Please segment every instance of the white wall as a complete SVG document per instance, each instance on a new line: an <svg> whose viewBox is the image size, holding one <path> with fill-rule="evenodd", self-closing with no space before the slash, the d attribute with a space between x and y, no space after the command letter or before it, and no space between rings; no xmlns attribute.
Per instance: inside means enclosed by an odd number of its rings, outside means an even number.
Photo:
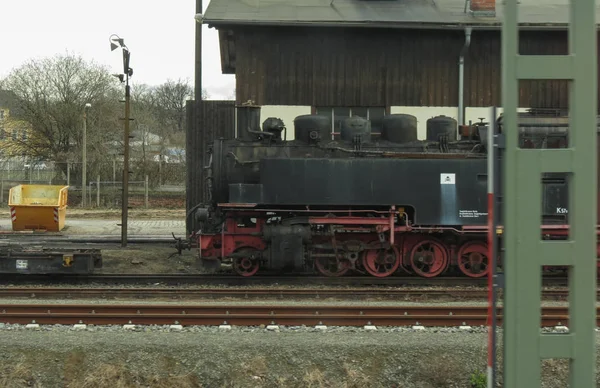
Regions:
<svg viewBox="0 0 600 388"><path fill-rule="evenodd" d="M393 114L403 113L406 114L411 114L417 118L418 128L417 132L419 140L424 140L426 137L426 123L428 119L437 116L442 115L454 118L456 120L458 120L458 107L433 107L397 106L392 106L389 111ZM465 107L465 123L468 124L470 119L473 123L480 122L479 118L484 118L484 122L491 122L491 108L483 107ZM498 115L503 112L503 108L498 108L497 113ZM518 108L518 111L524 112L529 108Z"/></svg>
<svg viewBox="0 0 600 388"><path fill-rule="evenodd" d="M311 112L311 106L297 106L275 105L265 105L261 107L261 117L260 121L261 125L268 117L273 117L281 119L285 124L287 131L287 140L294 140L294 119L298 116L312 113Z"/></svg>
<svg viewBox="0 0 600 388"><path fill-rule="evenodd" d="M418 125L418 138L422 140L426 139L426 123L428 119L436 116L443 115L458 119L458 107L432 107L422 106L418 107L412 106L392 106L389 111L393 114L403 113L413 115L417 117ZM293 121L298 116L311 113L311 106L273 105L265 105L261 107L260 126L268 117L273 117L282 119L287 129L287 140L294 140L294 128ZM483 117L485 122L491 122L491 108L485 107L465 107L465 121L468 125L469 119L474 123L481 121L478 119ZM498 115L503 112L503 108L497 108ZM519 108L518 111L524 112L529 108Z"/></svg>

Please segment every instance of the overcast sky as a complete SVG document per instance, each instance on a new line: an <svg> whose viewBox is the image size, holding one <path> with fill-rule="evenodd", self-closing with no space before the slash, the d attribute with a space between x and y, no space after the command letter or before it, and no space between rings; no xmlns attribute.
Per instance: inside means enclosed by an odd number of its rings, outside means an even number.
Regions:
<svg viewBox="0 0 600 388"><path fill-rule="evenodd" d="M3 0L0 9L0 35L2 39L0 57L0 78L4 77L14 68L18 67L31 58L52 56L58 53L72 53L108 66L116 72L121 62L121 52L117 50L111 53L109 38L114 33L123 38L131 53L131 66L134 71L132 82L156 85L171 79L188 78L193 85L194 80L195 0L173 0L169 1L147 0L104 0L100 1L78 0ZM215 29L203 25L203 86L209 93L211 99L229 99L235 87L235 76L221 74L218 34ZM204 11L210 0L204 0Z"/></svg>

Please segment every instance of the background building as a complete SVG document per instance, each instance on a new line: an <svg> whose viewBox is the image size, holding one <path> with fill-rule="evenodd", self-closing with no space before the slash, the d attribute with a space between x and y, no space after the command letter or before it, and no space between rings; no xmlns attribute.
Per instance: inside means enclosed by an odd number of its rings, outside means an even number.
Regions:
<svg viewBox="0 0 600 388"><path fill-rule="evenodd" d="M31 136L31 125L23 120L19 120L10 116L18 113L17 99L13 92L4 90L0 90L0 158L7 157L14 157L21 156L23 148L27 146L27 142Z"/></svg>

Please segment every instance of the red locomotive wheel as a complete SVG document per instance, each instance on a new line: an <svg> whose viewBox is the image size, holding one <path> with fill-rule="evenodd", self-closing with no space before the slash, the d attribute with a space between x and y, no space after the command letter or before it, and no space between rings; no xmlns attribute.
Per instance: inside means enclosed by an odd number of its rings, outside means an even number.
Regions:
<svg viewBox="0 0 600 388"><path fill-rule="evenodd" d="M315 260L315 265L318 271L322 274L326 276L333 277L339 277L344 275L348 272L349 268L348 263L342 260L338 260L334 258L319 258Z"/></svg>
<svg viewBox="0 0 600 388"><path fill-rule="evenodd" d="M259 266L259 262L257 259L257 250L250 248L240 248L234 253L245 253L245 255L241 257L237 257L233 259L233 268L235 272L242 276L247 277L252 276L258 272Z"/></svg>
<svg viewBox="0 0 600 388"><path fill-rule="evenodd" d="M376 277L386 277L394 273L399 268L401 257L399 251L394 245L390 248L386 249L370 249L365 251L362 257L362 263L368 273Z"/></svg>
<svg viewBox="0 0 600 388"><path fill-rule="evenodd" d="M477 278L485 276L488 272L489 267L488 250L487 244L478 241L466 242L459 250L458 255L458 266L462 273L470 277Z"/></svg>
<svg viewBox="0 0 600 388"><path fill-rule="evenodd" d="M346 274L350 268L350 263L346 259L339 257L323 257L315 256L314 262L316 269L322 274L329 277L338 277L342 276ZM322 252L325 253L330 253L330 251L322 250L317 250L317 254Z"/></svg>
<svg viewBox="0 0 600 388"><path fill-rule="evenodd" d="M447 253L445 247L440 243L434 240L425 239L414 246L410 253L410 262L412 267L416 274L423 277L430 278L438 276L446 270L449 262Z"/></svg>

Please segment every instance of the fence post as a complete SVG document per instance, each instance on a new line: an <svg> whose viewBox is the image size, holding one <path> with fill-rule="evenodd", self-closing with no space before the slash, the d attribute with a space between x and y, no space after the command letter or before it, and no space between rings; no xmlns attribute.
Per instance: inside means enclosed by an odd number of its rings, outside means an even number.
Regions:
<svg viewBox="0 0 600 388"><path fill-rule="evenodd" d="M148 202L149 188L149 182L148 175L146 175L145 178L145 207L147 210L148 206Z"/></svg>
<svg viewBox="0 0 600 388"><path fill-rule="evenodd" d="M4 203L4 179L0 180L0 203Z"/></svg>
<svg viewBox="0 0 600 388"><path fill-rule="evenodd" d="M97 206L99 209L100 205L100 175L98 175L97 178L97 187L96 198Z"/></svg>
<svg viewBox="0 0 600 388"><path fill-rule="evenodd" d="M158 163L159 171L159 187L163 186L162 185L162 156L160 156L159 159Z"/></svg>
<svg viewBox="0 0 600 388"><path fill-rule="evenodd" d="M70 186L70 163L67 162L67 186Z"/></svg>
<svg viewBox="0 0 600 388"><path fill-rule="evenodd" d="M116 159L113 159L113 182L116 182Z"/></svg>

